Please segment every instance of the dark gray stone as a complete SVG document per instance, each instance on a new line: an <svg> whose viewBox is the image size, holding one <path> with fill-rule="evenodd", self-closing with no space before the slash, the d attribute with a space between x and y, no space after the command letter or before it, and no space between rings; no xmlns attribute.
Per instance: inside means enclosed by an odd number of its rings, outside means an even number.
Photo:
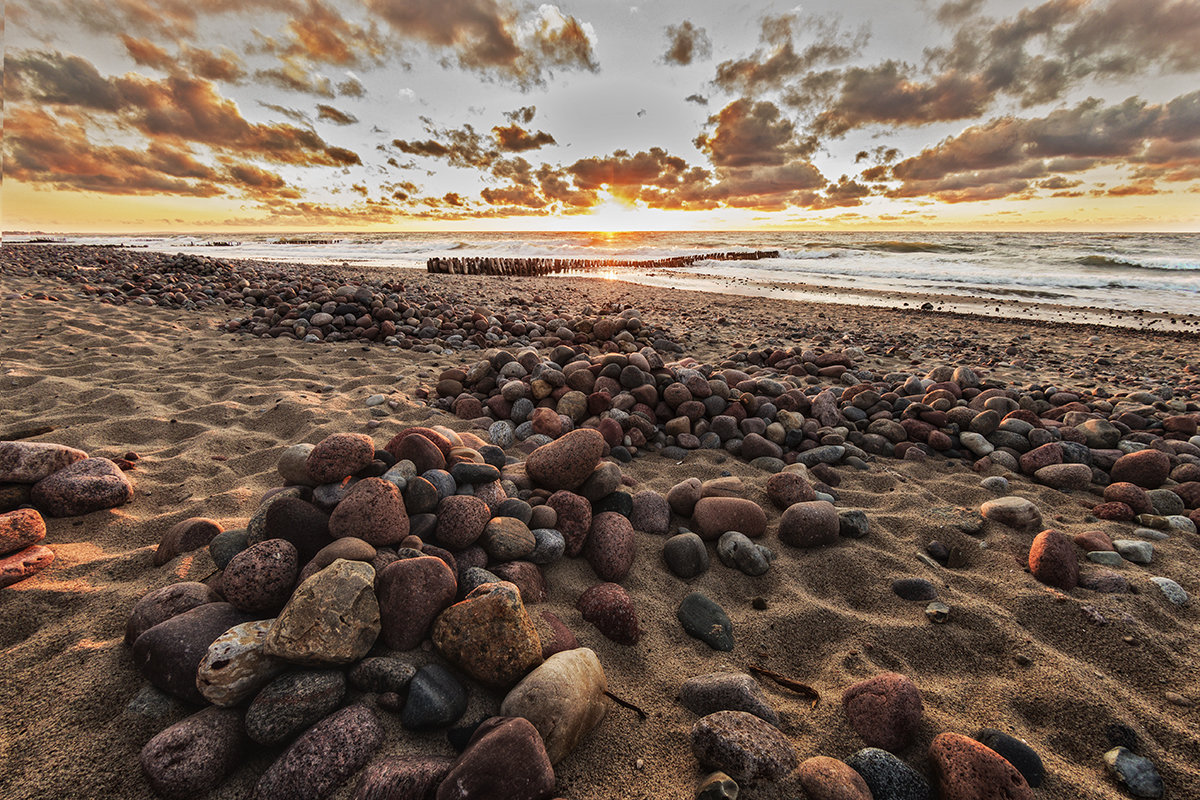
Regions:
<svg viewBox="0 0 1200 800"><path fill-rule="evenodd" d="M700 592L693 592L684 599L677 610L677 617L688 634L703 641L715 650L724 651L731 651L734 646L731 621L721 606Z"/></svg>

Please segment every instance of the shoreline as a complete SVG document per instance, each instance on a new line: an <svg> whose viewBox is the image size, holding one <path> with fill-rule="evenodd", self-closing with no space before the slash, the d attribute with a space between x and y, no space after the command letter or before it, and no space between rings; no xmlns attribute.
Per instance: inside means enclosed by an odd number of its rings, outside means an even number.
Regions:
<svg viewBox="0 0 1200 800"><path fill-rule="evenodd" d="M756 579L720 565L685 583L662 565L663 536L637 533L637 558L626 584L645 627L644 641L632 649L609 642L583 621L573 604L595 578L585 562L568 559L548 566L549 608L599 655L614 693L648 712L646 721L619 707L557 768L560 795L577 800L620 796L691 800L704 773L689 750L688 731L697 718L675 699L683 678L758 665L810 684L823 698L818 706L765 680L763 688L802 759L819 753L843 759L864 745L841 711L839 698L849 685L883 671L903 671L921 688L925 720L901 758L928 774L925 751L936 732L999 728L1028 741L1046 763L1048 778L1034 797L1061 800L1121 795L1100 758L1115 742L1131 743L1158 766L1172 799L1200 794L1200 745L1192 734L1200 701L1200 609L1167 606L1148 582L1149 574L1171 576L1196 597L1200 558L1195 536L1156 541L1153 567L1119 566L1139 593L1115 595L1047 589L1021 567L1030 536L995 524L967 533L974 509L993 496L964 462L939 458L921 461L881 458L866 471L838 466L838 508L863 509L872 524L868 538L804 552L764 538L779 556L771 571ZM188 310L168 299L170 280L147 307L117 290L109 300L51 273L16 275L8 252L0 276L1 432L47 424L55 430L33 437L114 458L137 450L134 502L82 518L48 519L47 542L58 558L48 570L5 590L0 642L8 664L0 688L13 703L0 726L0 756L11 769L0 780L5 797L153 797L136 763L144 742L191 710L148 693L121 639L130 606L150 589L211 574L214 562L204 549L153 567L154 547L176 521L202 515L234 528L251 516L261 495L282 483L275 464L285 447L344 431L367 433L380 446L405 427L437 424L482 435L486 432L425 402L444 372L477 362L480 351L440 347L425 351L356 339L319 343L222 331L248 308L224 304ZM970 365L980 376L1011 384L1124 393L1170 387L1181 400L1200 398L1200 361L1191 335L1064 323L1033 322L657 289L603 280L456 278L445 282L424 275L403 281L413 309L428 306L454 330L480 306L495 314L575 322L629 307L680 350L662 356L716 365L767 347L859 348L864 369L923 375L936 366ZM700 450L679 461L649 453L621 466L636 488L665 493L685 478L738 477L775 529L781 516L762 491L767 474L720 450ZM1038 504L1047 523L1069 535L1092 530L1128 536L1130 524L1087 519L1095 491L1061 492L1009 473L1013 494ZM680 599L696 589L720 600L733 620L737 649L719 654L681 632L674 614ZM900 576L928 578L953 611L946 625L930 624L919 605L895 597L889 583ZM442 733L413 735L388 716L384 755L450 754ZM211 798L247 797L275 751L247 760ZM744 800L791 800L804 794L795 778L743 787ZM237 265L246 280L276 273L303 276L305 265ZM496 695L471 683L470 719L496 711ZM955 553L950 567L932 566L918 557L934 538ZM322 279L395 280L373 271L319 269ZM394 409L366 404L375 393L397 402ZM330 796L350 800L357 777ZM111 267L112 277L133 283L131 269Z"/></svg>

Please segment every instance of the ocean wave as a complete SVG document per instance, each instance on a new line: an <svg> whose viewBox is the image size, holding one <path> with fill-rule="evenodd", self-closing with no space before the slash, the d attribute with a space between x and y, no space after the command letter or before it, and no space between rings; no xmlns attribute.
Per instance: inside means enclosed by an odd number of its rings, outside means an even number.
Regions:
<svg viewBox="0 0 1200 800"><path fill-rule="evenodd" d="M961 253L974 252L977 248L967 245L955 245L930 242L889 240L887 241L867 242L850 246L854 249L902 254L911 253Z"/></svg>
<svg viewBox="0 0 1200 800"><path fill-rule="evenodd" d="M1152 264L1115 257L1095 254L1091 254L1074 259L1075 263L1087 267L1106 269L1132 269L1175 272L1200 270L1200 262L1165 262Z"/></svg>

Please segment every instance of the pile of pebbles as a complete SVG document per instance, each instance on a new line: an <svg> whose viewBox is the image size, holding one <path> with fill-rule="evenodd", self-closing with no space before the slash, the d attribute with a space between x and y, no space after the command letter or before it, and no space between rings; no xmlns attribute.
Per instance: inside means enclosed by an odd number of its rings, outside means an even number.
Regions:
<svg viewBox="0 0 1200 800"><path fill-rule="evenodd" d="M0 588L22 581L50 566L55 556L50 548L41 544L47 532L42 513L55 517L77 516L125 504L132 500L134 487L122 468L130 468L132 463L124 458L120 464L107 458L91 457L84 451L58 444L20 441L2 441L0 445L0 575Z"/></svg>
<svg viewBox="0 0 1200 800"><path fill-rule="evenodd" d="M1177 398L1169 388L1109 395L1102 390L1085 393L1044 385L1017 388L979 377L968 367L936 367L922 376L906 373L877 374L854 365L864 357L860 350L771 349L742 355L712 367L688 358L668 363L651 347L632 353L589 354L583 348L561 345L548 352L491 350L469 365L444 371L426 395L435 406L488 429L491 441L505 448L515 441L531 448L575 428L596 428L621 461L648 449L677 460L698 449L721 449L771 473L798 462L829 483L837 479L830 467L842 463L862 469L873 455L922 461L936 455L961 460L981 472L1000 467L1056 489L1104 494L1093 510L1097 517L1193 532L1200 515L1200 405L1192 398Z"/></svg>
<svg viewBox="0 0 1200 800"><path fill-rule="evenodd" d="M186 254L169 255L109 247L30 245L5 246L5 271L48 277L78 286L87 295L105 302L197 310L216 307L246 310L246 316L234 318L223 329L258 337L285 338L311 342L373 342L421 352L475 350L491 347L550 347L565 342L617 351L632 351L648 346L670 353L682 349L661 330L645 324L636 311L620 307L584 310L576 315L558 316L543 309L540 297L498 299L487 307L465 301L434 279L404 281L357 277L329 268L214 259Z"/></svg>

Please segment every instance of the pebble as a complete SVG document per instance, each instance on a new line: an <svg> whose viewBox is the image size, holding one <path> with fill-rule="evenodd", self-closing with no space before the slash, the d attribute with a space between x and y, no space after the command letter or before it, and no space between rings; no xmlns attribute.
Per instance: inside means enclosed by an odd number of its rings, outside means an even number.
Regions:
<svg viewBox="0 0 1200 800"><path fill-rule="evenodd" d="M603 635L616 643L631 646L639 641L641 634L637 615L631 596L618 584L609 582L595 585L586 590L577 600L576 609L580 611L583 619L596 627Z"/></svg>
<svg viewBox="0 0 1200 800"><path fill-rule="evenodd" d="M838 511L839 536L846 538L861 539L867 537L869 530L869 521L864 511L857 509Z"/></svg>
<svg viewBox="0 0 1200 800"><path fill-rule="evenodd" d="M364 769L355 796L355 800L425 800L433 795L438 785L449 771L454 760L446 756L406 754L398 756L390 756L374 761Z"/></svg>
<svg viewBox="0 0 1200 800"><path fill-rule="evenodd" d="M245 719L245 729L250 738L261 745L272 746L289 741L340 706L347 690L345 674L339 670L303 670L288 672L275 679L261 690L247 708Z"/></svg>
<svg viewBox="0 0 1200 800"><path fill-rule="evenodd" d="M774 554L769 548L755 543L744 535L736 531L729 531L722 535L717 544L717 551L722 563L731 568L735 568L749 576L755 577L765 574L770 568Z"/></svg>
<svg viewBox="0 0 1200 800"><path fill-rule="evenodd" d="M797 770L799 781L810 800L873 800L871 792L862 776L844 762L825 756L815 756L800 763Z"/></svg>
<svg viewBox="0 0 1200 800"><path fill-rule="evenodd" d="M671 513L671 508L665 496L656 491L647 489L635 493L632 497L632 510L630 516L630 521L634 529L648 534L664 535L669 532Z"/></svg>
<svg viewBox="0 0 1200 800"><path fill-rule="evenodd" d="M598 464L606 446L602 435L594 429L578 429L565 434L560 438L533 451L525 462L526 472L538 485L551 490L572 490L580 486L591 474Z"/></svg>
<svg viewBox="0 0 1200 800"><path fill-rule="evenodd" d="M316 445L309 443L300 443L285 448L277 463L277 471L287 484L311 486L315 484L307 472L307 459Z"/></svg>
<svg viewBox="0 0 1200 800"><path fill-rule="evenodd" d="M32 545L0 558L0 588L10 586L26 579L49 567L55 558L54 552L48 547L41 545Z"/></svg>
<svg viewBox="0 0 1200 800"><path fill-rule="evenodd" d="M448 728L461 718L468 706L468 694L464 686L450 671L440 664L432 663L418 669L408 686L408 693L401 714L401 723L406 730L425 731Z"/></svg>
<svg viewBox="0 0 1200 800"><path fill-rule="evenodd" d="M486 503L477 497L464 495L456 495L443 499L438 506L436 537L438 543L453 551L463 550L472 545L480 538L491 517L491 513Z"/></svg>
<svg viewBox="0 0 1200 800"><path fill-rule="evenodd" d="M981 507L980 512L984 518L1021 531L1030 531L1042 528L1042 515L1032 502L1024 498L1016 496L1008 496L985 502Z"/></svg>
<svg viewBox="0 0 1200 800"><path fill-rule="evenodd" d="M130 502L134 494L133 484L115 463L105 458L87 458L75 462L55 472L33 485L30 498L34 504L51 516L57 517L76 516L114 507Z"/></svg>
<svg viewBox="0 0 1200 800"><path fill-rule="evenodd" d="M243 623L233 626L214 640L209 646L197 669L196 684L201 694L209 702L222 707L233 707L249 699L286 668L286 662L263 653L263 645L267 632L274 620L268 619Z"/></svg>
<svg viewBox="0 0 1200 800"><path fill-rule="evenodd" d="M716 771L707 775L701 782L697 790L696 800L737 800L740 791L737 782L723 771Z"/></svg>
<svg viewBox="0 0 1200 800"><path fill-rule="evenodd" d="M737 531L751 538L761 537L766 532L766 516L761 507L753 501L736 497L704 497L697 501L692 512L692 521L699 536L706 541L714 541L727 531Z"/></svg>
<svg viewBox="0 0 1200 800"><path fill-rule="evenodd" d="M907 677L896 673L884 673L852 685L842 695L842 705L850 725L870 746L892 751L903 749L911 740L923 717L923 706L920 691Z"/></svg>
<svg viewBox="0 0 1200 800"><path fill-rule="evenodd" d="M1088 561L1105 566L1115 567L1123 565L1124 559L1119 553L1111 550L1105 551L1088 551L1085 556Z"/></svg>
<svg viewBox="0 0 1200 800"><path fill-rule="evenodd" d="M451 663L482 683L496 687L508 687L515 683L542 660L540 639L521 600L518 588L514 584L502 581L480 585L472 590L463 601L449 607L439 615L433 625L432 636L435 647Z"/></svg>
<svg viewBox="0 0 1200 800"><path fill-rule="evenodd" d="M354 537L377 547L395 545L409 534L409 519L401 492L394 484L376 477L360 480L336 507L329 518L329 532L335 538Z"/></svg>
<svg viewBox="0 0 1200 800"><path fill-rule="evenodd" d="M892 589L895 594L905 600L912 601L931 601L937 599L938 595L936 587L928 580L921 578L902 578L892 581Z"/></svg>
<svg viewBox="0 0 1200 800"><path fill-rule="evenodd" d="M297 587L270 630L265 643L265 652L295 663L313 665L339 665L354 662L366 655L375 643L381 628L378 602L374 590L375 571L371 565L362 562L339 559Z"/></svg>
<svg viewBox="0 0 1200 800"><path fill-rule="evenodd" d="M318 800L326 796L367 764L383 742L384 730L374 713L364 705L352 705L334 713L317 723L293 743L260 778L255 789L255 800Z"/></svg>
<svg viewBox="0 0 1200 800"><path fill-rule="evenodd" d="M693 755L707 768L721 770L739 781L778 780L788 775L797 765L798 760L794 746L776 727L754 715L746 712L728 710L713 713L701 718L692 727L690 736Z"/></svg>
<svg viewBox="0 0 1200 800"><path fill-rule="evenodd" d="M254 545L240 552L231 559L221 576L221 591L227 600L240 610L252 614L270 614L282 608L291 595L299 569L297 549L285 539L270 539Z"/></svg>
<svg viewBox="0 0 1200 800"><path fill-rule="evenodd" d="M771 476L766 483L766 491L769 499L780 509L784 509L799 502L808 502L816 499L815 493L811 484L800 474L793 472L779 472Z"/></svg>
<svg viewBox="0 0 1200 800"><path fill-rule="evenodd" d="M483 532L479 540L481 546L493 560L504 562L526 558L536 548L536 540L533 534L525 524L515 517L494 517L485 524Z"/></svg>
<svg viewBox="0 0 1200 800"><path fill-rule="evenodd" d="M869 747L858 751L846 759L846 763L861 776L871 792L873 800L933 800L933 793L926 779L914 769L891 753L879 748Z"/></svg>
<svg viewBox="0 0 1200 800"><path fill-rule="evenodd" d="M1154 547L1151 542L1145 541L1123 539L1113 540L1113 547L1125 560L1139 564L1150 564L1153 558Z"/></svg>
<svg viewBox="0 0 1200 800"><path fill-rule="evenodd" d="M155 552L153 562L155 566L161 566L182 553L189 552L209 545L213 539L223 531L222 525L214 520L200 517L192 517L174 524L163 536ZM4 552L1 547L0 552Z"/></svg>
<svg viewBox="0 0 1200 800"><path fill-rule="evenodd" d="M983 800L1032 800L1033 792L1020 772L1003 757L978 741L956 733L944 732L936 736L930 746L929 753L940 797L946 800L965 800L969 798Z"/></svg>
<svg viewBox="0 0 1200 800"><path fill-rule="evenodd" d="M550 797L555 785L555 774L539 733L530 721L519 717L492 717L481 723L438 787L434 800L486 800L492 798L510 800L543 800Z"/></svg>
<svg viewBox="0 0 1200 800"><path fill-rule="evenodd" d="M612 512L602 512L593 516L584 552L588 562L602 581L619 582L624 579L632 567L636 551L636 545L633 526L625 516Z"/></svg>
<svg viewBox="0 0 1200 800"><path fill-rule="evenodd" d="M981 482L981 487L988 491L998 495L1006 495L1010 490L1009 481L1002 476L990 476L985 478Z"/></svg>
<svg viewBox="0 0 1200 800"><path fill-rule="evenodd" d="M731 620L720 605L701 592L693 592L684 598L677 610L676 615L685 631L690 635L703 641L714 650L723 651L731 651L734 646Z"/></svg>
<svg viewBox="0 0 1200 800"><path fill-rule="evenodd" d="M973 738L1000 755L1017 769L1031 788L1038 788L1045 778L1045 768L1039 755L1024 741L996 729L984 728L977 732Z"/></svg>
<svg viewBox="0 0 1200 800"><path fill-rule="evenodd" d="M0 483L14 483L35 484L43 479L80 461L88 458L88 454L81 450L54 443L15 441L0 441Z"/></svg>
<svg viewBox="0 0 1200 800"><path fill-rule="evenodd" d="M566 541L566 555L575 558L582 552L591 527L592 507L585 498L568 491L560 490L551 495L546 502L556 513L556 527L563 535Z"/></svg>
<svg viewBox="0 0 1200 800"><path fill-rule="evenodd" d="M940 624L947 622L949 618L951 610L949 606L941 602L935 601L928 604L924 611L926 617L931 623Z"/></svg>
<svg viewBox="0 0 1200 800"><path fill-rule="evenodd" d="M779 524L779 538L783 543L796 547L807 548L835 544L839 538L840 524L836 508L825 499L794 504L784 511Z"/></svg>
<svg viewBox="0 0 1200 800"><path fill-rule="evenodd" d="M547 756L552 764L556 764L572 752L579 744L603 719L608 709L607 684L605 673L595 652L585 647L556 653L522 679L505 697L500 708L500 715L525 718L533 724L543 739Z"/></svg>
<svg viewBox="0 0 1200 800"><path fill-rule="evenodd" d="M1162 798L1164 794L1164 784L1153 763L1148 759L1132 752L1124 747L1116 747L1104 754L1104 760L1110 775L1134 797L1143 798Z"/></svg>
<svg viewBox="0 0 1200 800"><path fill-rule="evenodd" d="M163 797L184 799L203 795L215 788L238 766L245 752L246 739L239 711L209 707L161 731L144 745L139 756L140 765L154 791Z"/></svg>
<svg viewBox="0 0 1200 800"><path fill-rule="evenodd" d="M405 651L416 648L427 636L437 616L454 602L458 589L456 577L450 568L441 558L422 556L415 558L405 558L388 565L379 574L377 592L382 641L392 650Z"/></svg>
<svg viewBox="0 0 1200 800"><path fill-rule="evenodd" d="M1028 565L1035 578L1045 584L1067 591L1078 586L1079 569L1076 551L1071 539L1054 529L1048 529L1038 534L1033 540L1028 556Z"/></svg>
<svg viewBox="0 0 1200 800"><path fill-rule="evenodd" d="M1129 482L1146 489L1156 489L1166 481L1171 470L1170 458L1163 452L1153 449L1145 449L1123 455L1114 463L1110 471L1112 482Z"/></svg>
<svg viewBox="0 0 1200 800"><path fill-rule="evenodd" d="M387 656L367 657L357 663L350 669L348 676L352 686L361 691L379 693L403 691L410 683L416 672L416 668L407 659Z"/></svg>
<svg viewBox="0 0 1200 800"><path fill-rule="evenodd" d="M1179 606L1183 606L1187 604L1189 598L1187 593L1180 584L1170 578L1162 577L1151 577L1151 582L1155 584L1164 596L1172 603Z"/></svg>
<svg viewBox="0 0 1200 800"><path fill-rule="evenodd" d="M717 672L690 678L681 685L679 698L683 705L697 715L704 716L719 711L740 711L752 714L777 727L781 724L778 714L771 705L761 687L750 674L738 672Z"/></svg>
<svg viewBox="0 0 1200 800"><path fill-rule="evenodd" d="M696 533L684 532L671 537L664 543L663 557L672 573L686 580L702 574L709 569L709 555L704 542Z"/></svg>
<svg viewBox="0 0 1200 800"><path fill-rule="evenodd" d="M228 603L207 603L173 616L145 631L133 642L132 657L135 666L153 685L176 697L201 706L206 702L196 685L197 670L213 641L233 626L253 620Z"/></svg>
<svg viewBox="0 0 1200 800"><path fill-rule="evenodd" d="M219 602L221 598L217 592L207 585L199 582L179 582L152 590L135 603L126 624L124 640L125 644L131 646L142 633L160 623L199 606L209 603Z"/></svg>
<svg viewBox="0 0 1200 800"><path fill-rule="evenodd" d="M374 444L370 437L363 434L345 433L334 433L322 439L310 452L306 460L306 469L310 480L315 484L339 483L343 478L353 475L369 465L373 461L375 449Z"/></svg>

